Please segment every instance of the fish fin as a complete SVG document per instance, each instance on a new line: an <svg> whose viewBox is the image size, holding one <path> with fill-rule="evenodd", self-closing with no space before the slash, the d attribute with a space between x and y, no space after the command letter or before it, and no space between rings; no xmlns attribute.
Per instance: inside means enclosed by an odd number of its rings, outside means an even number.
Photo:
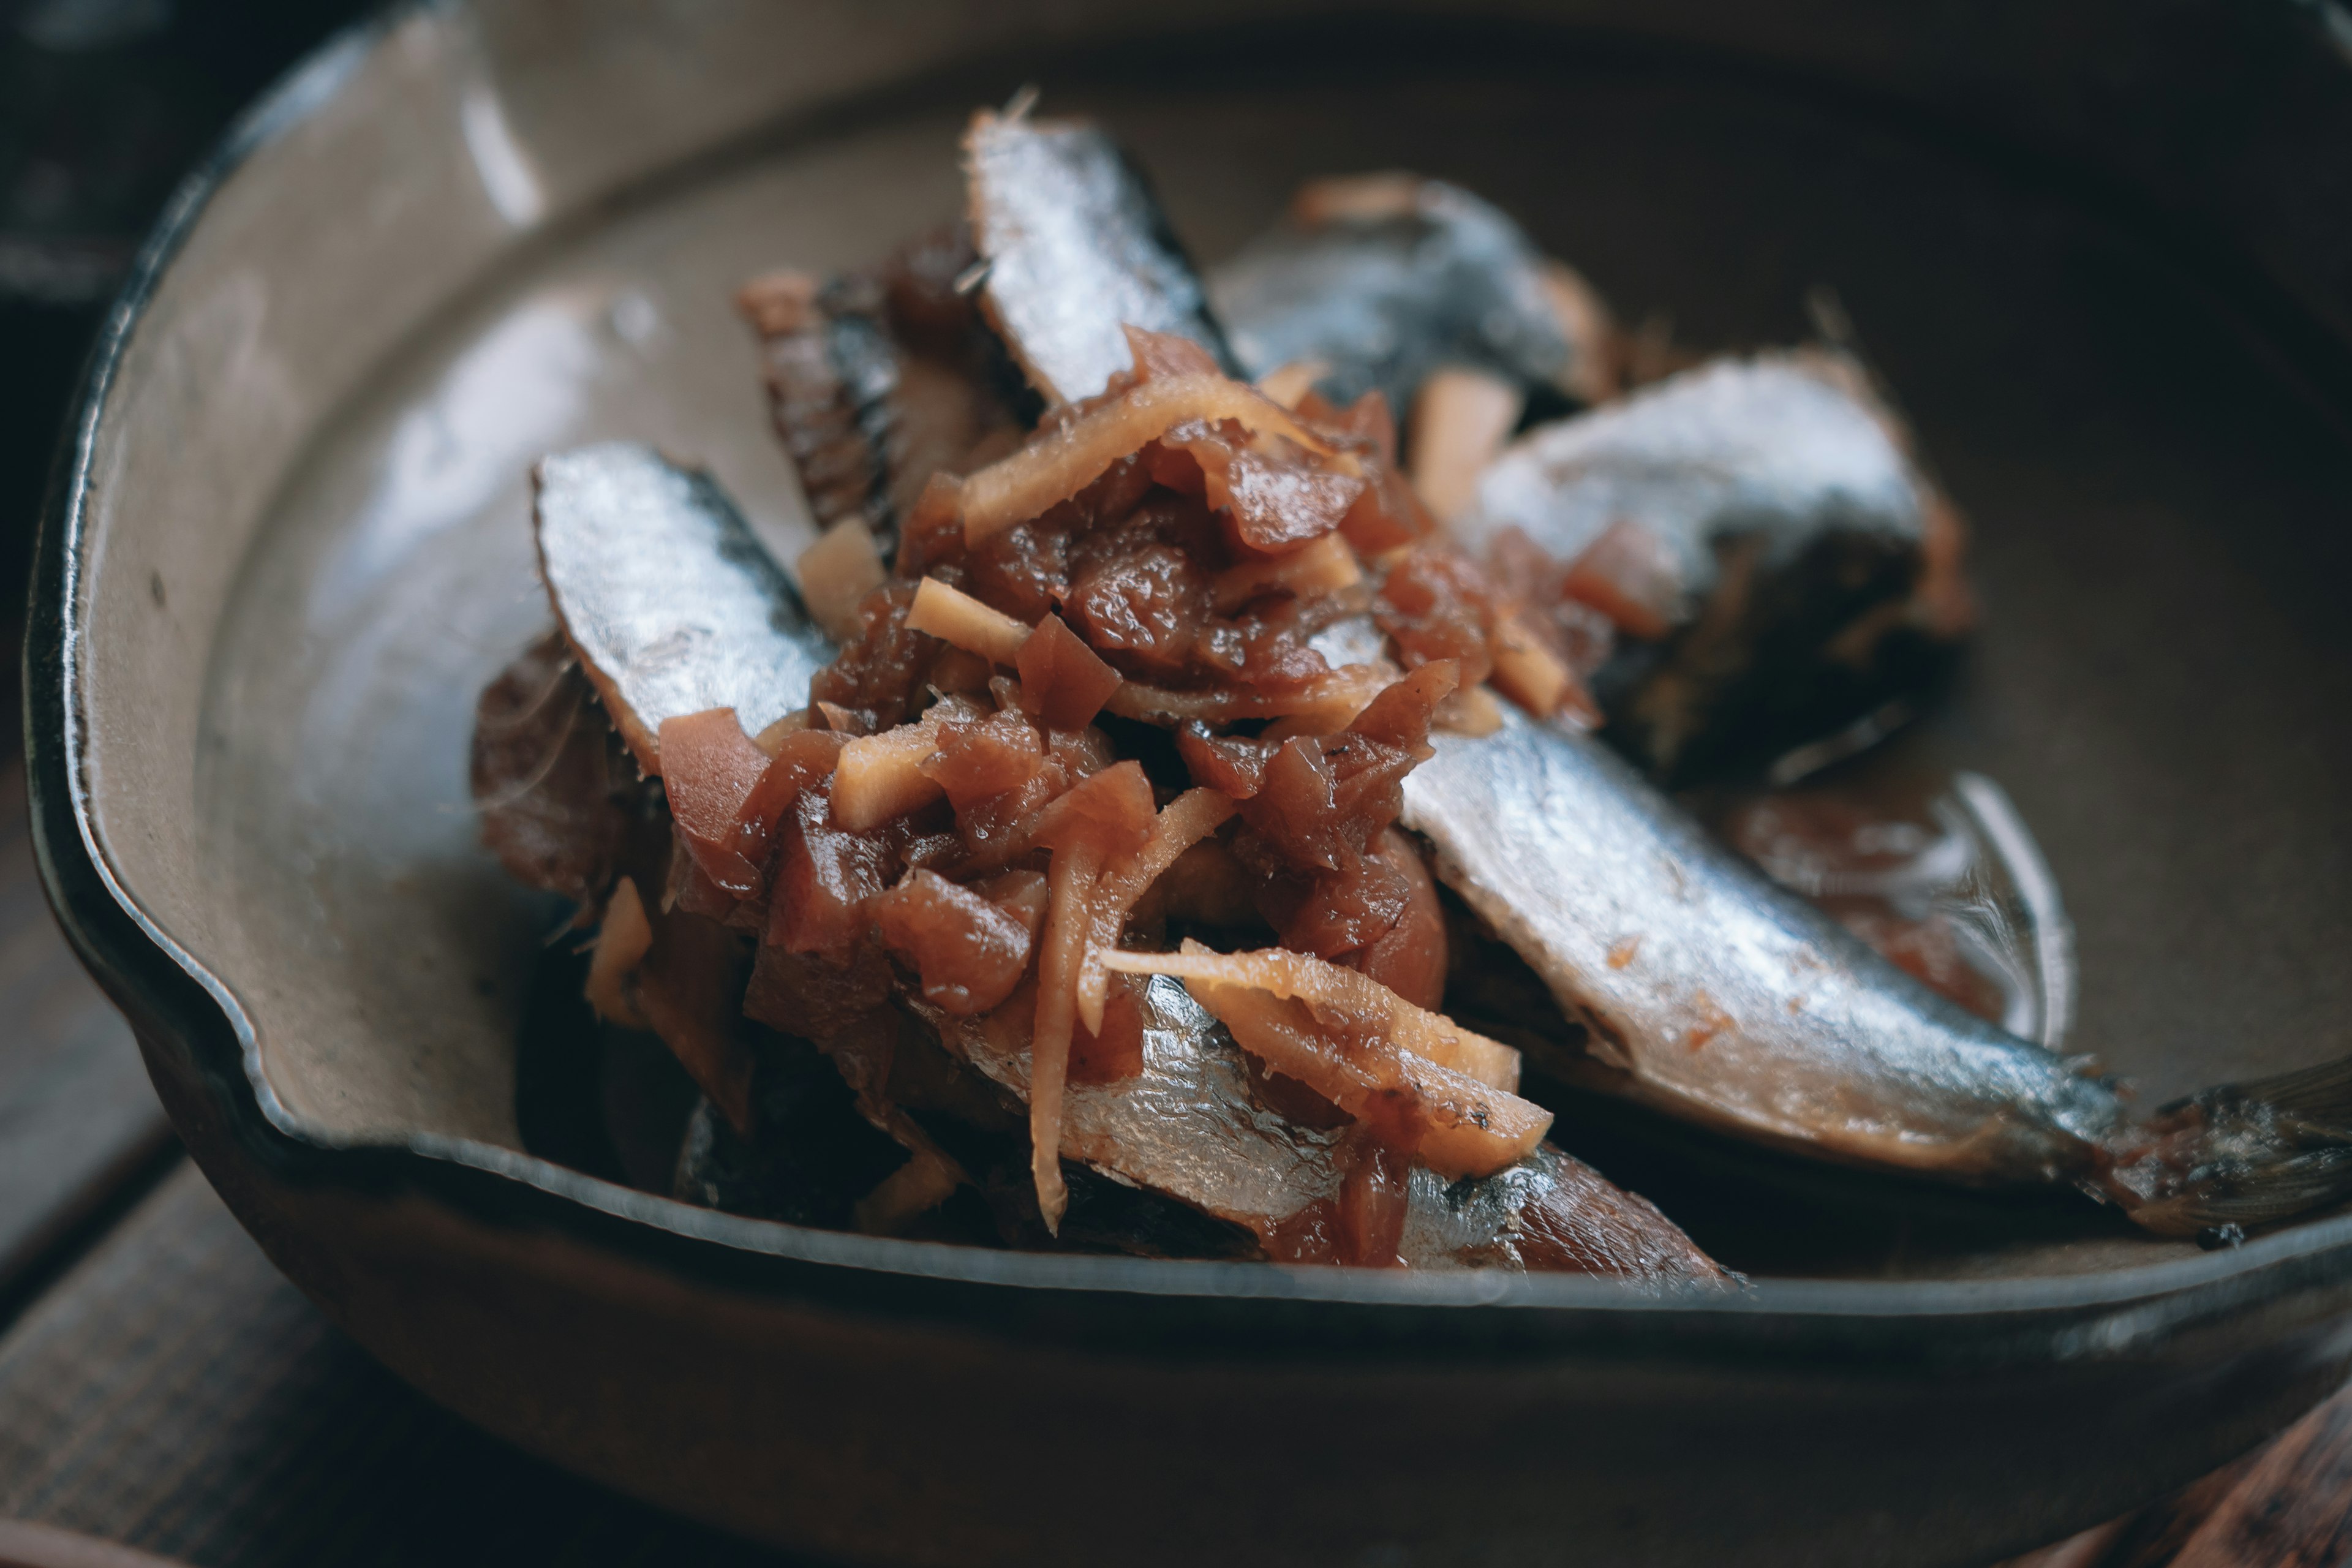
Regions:
<svg viewBox="0 0 2352 1568"><path fill-rule="evenodd" d="M2272 1077L2208 1089L2164 1107L2140 1130L2141 1139L2102 1184L2143 1226L2167 1235L2220 1233L2231 1238L2246 1227L2278 1220L2352 1196L2352 1057Z"/></svg>

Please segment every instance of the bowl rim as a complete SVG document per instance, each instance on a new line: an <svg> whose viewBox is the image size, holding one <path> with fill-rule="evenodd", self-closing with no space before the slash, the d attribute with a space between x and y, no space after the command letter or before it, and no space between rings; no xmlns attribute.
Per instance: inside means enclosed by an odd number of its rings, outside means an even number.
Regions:
<svg viewBox="0 0 2352 1568"><path fill-rule="evenodd" d="M1440 1274L1013 1252L831 1232L719 1213L625 1187L501 1146L427 1133L393 1143L331 1141L302 1127L264 1077L254 1024L227 981L175 942L131 893L100 846L94 822L78 677L86 532L103 420L132 336L178 253L220 190L255 153L297 128L361 73L387 36L414 18L451 12L446 0L394 0L322 42L254 100L184 179L146 238L91 347L53 465L37 534L22 667L26 773L35 852L48 900L77 954L135 1025L143 1052L182 1052L217 1109L236 1149L272 1177L306 1187L431 1194L477 1222L541 1227L702 1282L845 1309L1117 1350L1254 1355L1411 1351L1415 1356L1626 1353L1705 1362L1732 1357L1948 1369L2152 1357L2180 1340L2258 1317L2267 1342L2352 1304L2352 1213L2339 1214L2221 1251L2098 1273L1925 1281L1762 1279L1739 1291L1651 1291L1593 1278L1475 1270Z"/></svg>

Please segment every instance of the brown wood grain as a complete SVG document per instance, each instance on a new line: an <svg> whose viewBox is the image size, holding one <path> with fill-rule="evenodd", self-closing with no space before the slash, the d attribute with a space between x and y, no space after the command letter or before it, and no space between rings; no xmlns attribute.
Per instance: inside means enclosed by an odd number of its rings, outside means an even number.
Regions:
<svg viewBox="0 0 2352 1568"><path fill-rule="evenodd" d="M2352 1561L2352 1389L2347 1387L2267 1446L2153 1504L2043 1549L2010 1560L1995 1568L2338 1568Z"/></svg>
<svg viewBox="0 0 2352 1568"><path fill-rule="evenodd" d="M169 1560L83 1534L0 1518L0 1568L183 1568Z"/></svg>
<svg viewBox="0 0 2352 1568"><path fill-rule="evenodd" d="M2170 1568L2336 1568L2352 1559L2352 1393L2338 1394L2269 1447L2246 1468L2242 1479L2222 1497L2170 1561Z"/></svg>
<svg viewBox="0 0 2352 1568"><path fill-rule="evenodd" d="M82 971L46 908L25 823L26 795L21 763L0 763L0 1321L23 1285L34 1284L45 1264L130 1180L170 1145L172 1136L127 1026Z"/></svg>
<svg viewBox="0 0 2352 1568"><path fill-rule="evenodd" d="M372 1568L689 1563L715 1568L773 1568L797 1563L677 1520L534 1460L467 1426L405 1387L342 1336L273 1268L194 1168L184 1164L0 1338L0 1515L70 1529L207 1568Z"/></svg>

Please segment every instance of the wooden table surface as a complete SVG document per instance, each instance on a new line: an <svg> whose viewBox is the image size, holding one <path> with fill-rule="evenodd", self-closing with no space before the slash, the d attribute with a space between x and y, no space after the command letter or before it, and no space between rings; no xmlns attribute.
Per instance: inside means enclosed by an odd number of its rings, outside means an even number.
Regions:
<svg viewBox="0 0 2352 1568"><path fill-rule="evenodd" d="M0 767L0 1562L54 1563L7 1534L7 1519L61 1527L208 1568L474 1563L781 1564L794 1561L661 1514L509 1449L432 1405L373 1363L275 1271L171 1140L126 1027L79 969L42 903L25 832L21 772ZM2017 1561L2019 1568L2329 1568L2352 1561L2352 1388L2269 1446L2174 1498Z"/></svg>

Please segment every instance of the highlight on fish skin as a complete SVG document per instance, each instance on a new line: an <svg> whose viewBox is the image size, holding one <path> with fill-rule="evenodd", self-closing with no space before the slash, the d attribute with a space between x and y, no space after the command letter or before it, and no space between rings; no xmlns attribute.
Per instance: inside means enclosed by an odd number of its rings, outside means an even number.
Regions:
<svg viewBox="0 0 2352 1568"><path fill-rule="evenodd" d="M548 455L537 468L532 525L554 625L480 696L471 771L485 844L517 879L568 900L581 945L552 953L603 1027L656 1037L695 1097L675 1166L678 1198L789 1223L985 1246L1357 1267L1581 1272L1660 1291L1739 1284L1669 1216L1563 1148L1562 1095L1606 1097L1803 1159L1966 1187L2080 1189L2154 1232L2221 1240L2352 1194L2352 1071L2337 1063L2146 1109L2063 1047L2078 986L2058 881L1998 782L1958 773L1904 807L1845 793L1828 765L1870 750L1929 702L1979 616L1964 575L1967 526L1886 389L1851 348L1813 344L1706 358L1622 329L1594 286L1472 192L1404 171L1326 178L1204 282L1136 163L1100 125L1039 115L1027 99L970 123L961 216L854 273L766 272L740 289L774 426L817 531L788 574L710 478L626 441ZM1704 823L1666 790L1695 786L1713 804Z"/></svg>

